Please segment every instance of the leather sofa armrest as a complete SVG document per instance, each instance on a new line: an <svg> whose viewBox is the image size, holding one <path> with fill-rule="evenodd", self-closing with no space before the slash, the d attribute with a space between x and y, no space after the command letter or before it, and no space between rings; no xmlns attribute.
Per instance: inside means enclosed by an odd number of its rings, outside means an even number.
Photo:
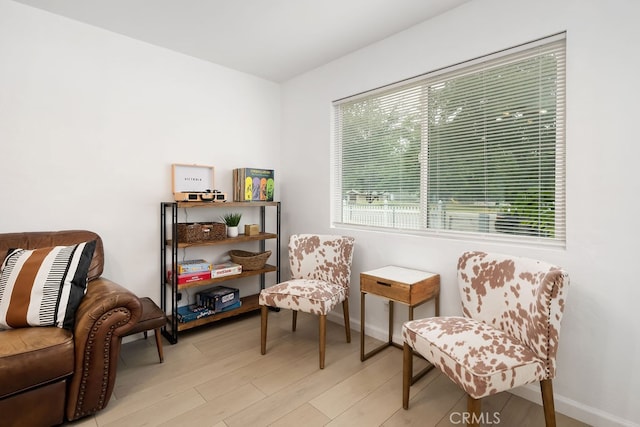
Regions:
<svg viewBox="0 0 640 427"><path fill-rule="evenodd" d="M76 321L74 329L75 357L75 366L74 373L68 385L66 415L69 421L89 415L102 409L107 405L114 387L122 337L135 326L142 313L141 304L137 296L125 288L107 279L100 277L88 283L86 293L76 312Z"/></svg>

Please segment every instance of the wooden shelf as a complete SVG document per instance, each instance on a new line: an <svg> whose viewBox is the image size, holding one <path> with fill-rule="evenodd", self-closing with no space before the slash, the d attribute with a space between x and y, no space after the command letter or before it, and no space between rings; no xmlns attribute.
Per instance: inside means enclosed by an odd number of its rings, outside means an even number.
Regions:
<svg viewBox="0 0 640 427"><path fill-rule="evenodd" d="M178 331L182 331L214 322L241 314L261 309L258 303L259 295L257 294L252 295L241 298L242 303L240 307L235 309L221 312L189 322L178 322ZM168 315L168 325L171 325L172 320L172 316Z"/></svg>
<svg viewBox="0 0 640 427"><path fill-rule="evenodd" d="M211 240L192 242L187 243L181 242L177 243L178 248L182 248L204 246L209 246L225 244L227 245L231 244L238 243L253 241L257 241L271 239L275 239L279 236L274 233L269 233L261 232L260 234L248 236L244 234L241 234L236 237L220 239L218 240ZM166 241L166 246L172 246L172 240L170 239Z"/></svg>
<svg viewBox="0 0 640 427"><path fill-rule="evenodd" d="M226 202L175 202L178 208L185 208L204 207L208 208L241 207L250 207L273 206L277 206L279 202L276 201L272 202L262 202L258 201L252 202L234 202L228 201Z"/></svg>
<svg viewBox="0 0 640 427"><path fill-rule="evenodd" d="M236 279L258 275L265 273L277 271L277 267L272 265L266 264L263 269L255 270L245 270L238 274L231 275L219 277L207 280L202 280L189 283L178 284L178 291L184 290L189 288L198 287L209 285L226 281ZM171 286L171 282L168 282L167 285Z"/></svg>

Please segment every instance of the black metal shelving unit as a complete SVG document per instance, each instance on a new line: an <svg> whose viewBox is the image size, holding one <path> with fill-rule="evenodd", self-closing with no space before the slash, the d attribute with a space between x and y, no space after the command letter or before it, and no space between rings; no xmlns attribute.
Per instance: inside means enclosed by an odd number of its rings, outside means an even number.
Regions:
<svg viewBox="0 0 640 427"><path fill-rule="evenodd" d="M182 290L197 287L202 287L245 277L259 276L261 290L265 287L265 275L269 273L276 273L276 283L280 282L280 272L281 206L280 202L161 202L160 213L160 255L161 307L167 315L167 322L161 333L173 344L177 343L179 332L259 309L258 298L259 292L241 298L242 302L240 308L226 311L185 323L178 322L177 310L178 304L178 293ZM275 261L275 265L266 264L261 270L244 271L237 275L221 277L213 279L178 285L176 274L172 274L170 279L167 279L167 270L176 271L179 249L191 247L225 246L246 242L258 242L260 251L265 251L266 241L272 239L276 239ZM177 242L178 214L180 208L189 209L255 208L260 210L260 234L249 236L242 234L237 237L186 243ZM276 233L266 232L266 211L269 207L275 210Z"/></svg>

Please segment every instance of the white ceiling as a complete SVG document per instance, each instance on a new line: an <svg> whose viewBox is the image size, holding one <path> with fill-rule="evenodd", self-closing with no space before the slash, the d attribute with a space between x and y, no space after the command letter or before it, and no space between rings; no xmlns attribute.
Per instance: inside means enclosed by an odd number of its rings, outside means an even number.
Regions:
<svg viewBox="0 0 640 427"><path fill-rule="evenodd" d="M127 36L277 82L282 82L456 7L471 0L13 0L41 9Z"/></svg>

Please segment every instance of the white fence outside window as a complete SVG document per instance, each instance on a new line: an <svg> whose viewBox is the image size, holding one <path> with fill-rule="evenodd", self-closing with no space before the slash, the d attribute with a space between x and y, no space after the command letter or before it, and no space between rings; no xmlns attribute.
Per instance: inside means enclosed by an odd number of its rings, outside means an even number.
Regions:
<svg viewBox="0 0 640 427"><path fill-rule="evenodd" d="M344 202L343 207L343 222L349 224L366 225L378 227L412 230L418 230L427 228L423 222L420 206L384 204L358 204ZM429 229L443 229L472 232L495 233L496 213L448 211L440 207L429 211Z"/></svg>

